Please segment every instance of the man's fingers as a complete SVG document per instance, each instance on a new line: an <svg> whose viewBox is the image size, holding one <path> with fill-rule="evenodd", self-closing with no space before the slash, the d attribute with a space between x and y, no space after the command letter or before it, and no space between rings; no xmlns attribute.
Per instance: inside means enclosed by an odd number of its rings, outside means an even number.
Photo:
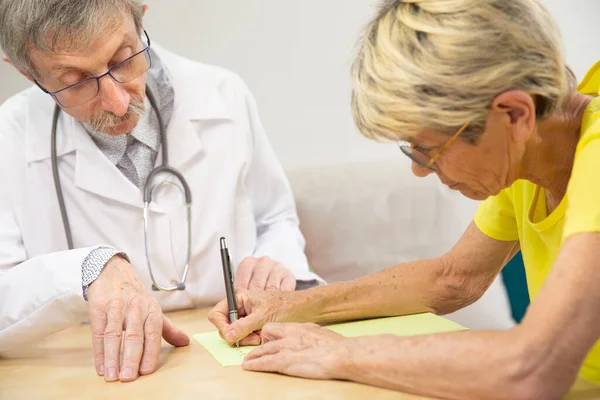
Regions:
<svg viewBox="0 0 600 400"><path fill-rule="evenodd" d="M124 313L123 302L120 300L113 300L108 307L107 322L104 334L104 351L105 355L104 360L104 374L105 380L109 382L118 380L119 375L120 355Z"/></svg>
<svg viewBox="0 0 600 400"><path fill-rule="evenodd" d="M105 359L104 350L104 334L107 322L107 317L105 313L101 312L97 312L95 313L91 313L92 342L94 355L94 359L96 371L100 376L104 376L104 357Z"/></svg>
<svg viewBox="0 0 600 400"><path fill-rule="evenodd" d="M240 264L237 269L236 275L235 282L236 289L248 289L252 276L254 267L258 260L252 257L246 257Z"/></svg>
<svg viewBox="0 0 600 400"><path fill-rule="evenodd" d="M289 271L286 271L288 272L284 274L281 284L280 289L282 291L294 291L296 288L297 281L293 274Z"/></svg>
<svg viewBox="0 0 600 400"><path fill-rule="evenodd" d="M268 276L264 289L267 291L277 291L281 290L281 287L285 272L283 268L280 264L276 264L276 266L272 268Z"/></svg>
<svg viewBox="0 0 600 400"><path fill-rule="evenodd" d="M254 267L253 270L251 279L248 288L250 290L265 290L266 285L268 278L270 274L273 269L278 264L274 261L267 257L262 257Z"/></svg>
<svg viewBox="0 0 600 400"><path fill-rule="evenodd" d="M119 379L124 382L135 380L138 376L139 367L144 349L144 321L146 305L136 301L132 303L127 311L126 322L125 324L126 328L124 337L123 352L123 364L120 372Z"/></svg>
<svg viewBox="0 0 600 400"><path fill-rule="evenodd" d="M167 317L163 315L163 324L162 335L167 342L172 345L176 347L180 347L189 345L190 340L189 336L182 331L173 324Z"/></svg>
<svg viewBox="0 0 600 400"><path fill-rule="evenodd" d="M163 326L163 314L159 311L151 311L146 318L144 325L144 349L139 370L140 375L147 375L153 373L157 368L159 355L160 355Z"/></svg>

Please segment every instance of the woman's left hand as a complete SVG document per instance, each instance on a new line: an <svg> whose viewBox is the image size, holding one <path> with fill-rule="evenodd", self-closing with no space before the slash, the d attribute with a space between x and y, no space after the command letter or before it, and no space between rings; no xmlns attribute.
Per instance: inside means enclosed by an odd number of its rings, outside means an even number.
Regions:
<svg viewBox="0 0 600 400"><path fill-rule="evenodd" d="M263 344L248 354L243 362L242 367L247 370L257 371L274 372L311 379L342 379L345 371L350 352L350 340L330 330L314 324L282 323L272 323L264 326L261 333Z"/></svg>

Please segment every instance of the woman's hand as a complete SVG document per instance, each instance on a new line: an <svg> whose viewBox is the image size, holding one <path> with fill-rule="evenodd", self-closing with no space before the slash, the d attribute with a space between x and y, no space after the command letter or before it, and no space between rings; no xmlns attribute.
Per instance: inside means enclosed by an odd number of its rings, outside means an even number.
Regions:
<svg viewBox="0 0 600 400"><path fill-rule="evenodd" d="M208 320L217 327L222 338L231 344L238 342L242 345L260 345L263 341L261 337L261 330L263 326L271 322L306 321L299 312L301 303L306 303L307 299L302 292L291 292L253 291L239 290L236 294L236 300L238 308L238 321L230 324L228 304L226 299L218 303L208 314Z"/></svg>
<svg viewBox="0 0 600 400"><path fill-rule="evenodd" d="M271 323L264 327L261 334L264 344L248 354L242 365L245 370L276 372L288 375L314 379L340 379L344 378L347 363L350 353L351 340L325 328L319 326L315 324L282 323Z"/></svg>

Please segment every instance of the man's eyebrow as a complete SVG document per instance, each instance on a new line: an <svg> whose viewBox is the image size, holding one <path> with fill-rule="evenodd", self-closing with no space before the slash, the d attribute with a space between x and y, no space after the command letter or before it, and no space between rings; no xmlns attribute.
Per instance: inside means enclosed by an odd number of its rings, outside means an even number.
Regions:
<svg viewBox="0 0 600 400"><path fill-rule="evenodd" d="M84 72L91 72L91 71L80 69L82 68L75 66L66 64L64 65L57 65L52 67L52 71L55 72L60 72L72 70L78 70ZM130 35L126 35L118 48L115 53L119 51L125 47L127 45L134 42L135 41Z"/></svg>
<svg viewBox="0 0 600 400"><path fill-rule="evenodd" d="M66 71L71 70L81 70L81 68L73 66L67 65L56 65L58 66L53 66L52 70L58 72Z"/></svg>

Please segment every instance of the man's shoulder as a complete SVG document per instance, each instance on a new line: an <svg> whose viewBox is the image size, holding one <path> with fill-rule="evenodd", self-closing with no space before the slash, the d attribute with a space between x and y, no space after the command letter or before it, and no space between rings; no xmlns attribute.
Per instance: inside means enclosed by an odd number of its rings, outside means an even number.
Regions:
<svg viewBox="0 0 600 400"><path fill-rule="evenodd" d="M242 94L245 96L250 94L250 90L240 75L232 71L222 67L190 59L171 52L161 47L156 49L161 59L165 64L168 70L171 75L184 74L183 79L190 84L207 85L212 86L219 92L225 95ZM174 78L182 78L177 76Z"/></svg>
<svg viewBox="0 0 600 400"><path fill-rule="evenodd" d="M37 88L31 87L20 92L12 96L0 105L0 140L2 147L6 149L9 144L14 144L15 141L22 142L25 140L25 132L27 128L28 121L30 118L29 114L32 107L31 103L34 99Z"/></svg>
<svg viewBox="0 0 600 400"><path fill-rule="evenodd" d="M28 105L31 100L31 97L36 88L30 87L10 97L0 105L0 123L4 126L7 124L24 123L27 115ZM3 127L0 131L0 135L4 133L5 129Z"/></svg>

